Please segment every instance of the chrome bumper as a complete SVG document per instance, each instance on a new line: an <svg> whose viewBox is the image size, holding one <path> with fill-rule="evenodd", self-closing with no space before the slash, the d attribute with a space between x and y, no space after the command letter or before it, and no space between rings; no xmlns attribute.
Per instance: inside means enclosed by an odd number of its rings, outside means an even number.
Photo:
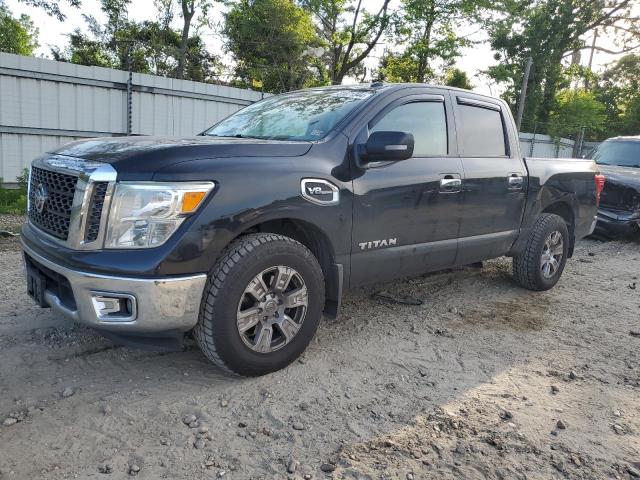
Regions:
<svg viewBox="0 0 640 480"><path fill-rule="evenodd" d="M30 249L23 242L22 247L25 254L37 263L65 277L70 284L75 302L75 308L69 307L52 289L45 289L44 298L46 304L56 311L79 323L99 329L122 333L150 333L174 330L186 331L194 327L197 322L201 300L206 280L206 273L183 277L169 277L152 279L119 277L77 271L58 265ZM130 302L131 307L128 316L118 316L100 315L99 310L108 311L108 300L111 295L116 298L123 298Z"/></svg>

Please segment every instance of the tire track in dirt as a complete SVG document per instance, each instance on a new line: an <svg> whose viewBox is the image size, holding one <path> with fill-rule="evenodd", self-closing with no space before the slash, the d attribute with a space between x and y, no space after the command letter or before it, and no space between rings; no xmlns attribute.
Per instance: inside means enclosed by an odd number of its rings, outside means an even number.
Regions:
<svg viewBox="0 0 640 480"><path fill-rule="evenodd" d="M113 467L115 479L125 477L131 462L141 466L139 478L208 478L222 471L230 478L287 478L286 466L292 458L301 463L293 478L309 474L322 479L321 465L333 462L335 478L405 478L409 472L416 478L580 478L629 477L628 468L640 459L640 416L639 393L640 340L627 333L638 326L639 291L627 287L640 269L639 244L583 242L555 290L535 294L517 288L509 278L510 264L504 259L488 262L482 270L468 268L348 292L339 320L322 322L316 337L300 360L285 370L257 379L229 379L210 367L198 350L161 354L114 347L108 341L32 305L23 291L19 257L14 253L0 253L0 284L7 285L0 297L0 424L9 414L23 415L17 424L0 427L0 471L11 478L65 478L94 476L106 462ZM180 419L189 412L206 419L214 439L201 450L193 449L194 434ZM422 306L380 304L369 297L378 290L425 300ZM69 385L74 395L64 399L60 393ZM558 419L567 423L565 430L556 429ZM112 413L104 415L103 406L108 405Z"/></svg>

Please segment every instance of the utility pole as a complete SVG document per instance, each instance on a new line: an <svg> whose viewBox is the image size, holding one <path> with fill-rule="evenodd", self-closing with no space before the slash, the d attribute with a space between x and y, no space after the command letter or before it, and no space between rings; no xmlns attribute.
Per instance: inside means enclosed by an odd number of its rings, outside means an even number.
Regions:
<svg viewBox="0 0 640 480"><path fill-rule="evenodd" d="M585 78L585 90L588 90L590 86L589 83L589 75L591 71L592 67L593 59L596 46L596 42L598 37L598 31L596 28L594 31L594 35L590 52L588 67L589 72L588 72L586 77Z"/></svg>
<svg viewBox="0 0 640 480"><path fill-rule="evenodd" d="M531 67L532 67L532 57L528 57L525 67L524 75L521 90L518 108L517 115L517 128L520 132L523 115L525 99L526 99L527 90Z"/></svg>

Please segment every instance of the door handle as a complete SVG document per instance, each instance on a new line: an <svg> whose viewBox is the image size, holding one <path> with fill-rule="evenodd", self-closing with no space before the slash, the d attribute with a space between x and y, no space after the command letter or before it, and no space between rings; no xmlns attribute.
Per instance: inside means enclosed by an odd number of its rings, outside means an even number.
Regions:
<svg viewBox="0 0 640 480"><path fill-rule="evenodd" d="M515 173L513 173L508 177L508 181L509 189L512 190L521 190L524 184L524 177L519 174Z"/></svg>
<svg viewBox="0 0 640 480"><path fill-rule="evenodd" d="M448 174L440 179L440 188L441 192L448 193L455 193L461 191L462 181L458 176L452 174Z"/></svg>

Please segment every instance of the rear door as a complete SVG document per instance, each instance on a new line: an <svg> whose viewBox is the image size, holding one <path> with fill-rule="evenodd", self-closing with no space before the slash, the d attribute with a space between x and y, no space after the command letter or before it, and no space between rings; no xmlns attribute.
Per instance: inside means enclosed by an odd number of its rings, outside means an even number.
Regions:
<svg viewBox="0 0 640 480"><path fill-rule="evenodd" d="M402 131L414 134L415 147L412 159L395 162L375 162L360 168L356 162L353 181L354 201L351 284L356 285L380 281L450 266L455 260L461 209L462 165L457 155L451 107L446 90L412 88L413 95L404 94L378 109L360 126L355 139L356 144L365 143L370 133L377 131Z"/></svg>
<svg viewBox="0 0 640 480"><path fill-rule="evenodd" d="M523 214L527 185L527 174L523 159L519 155L515 126L505 104L501 101L471 94L451 91L454 107L459 151L463 166L465 179L463 193L457 264L465 264L503 255L507 252L517 236Z"/></svg>

